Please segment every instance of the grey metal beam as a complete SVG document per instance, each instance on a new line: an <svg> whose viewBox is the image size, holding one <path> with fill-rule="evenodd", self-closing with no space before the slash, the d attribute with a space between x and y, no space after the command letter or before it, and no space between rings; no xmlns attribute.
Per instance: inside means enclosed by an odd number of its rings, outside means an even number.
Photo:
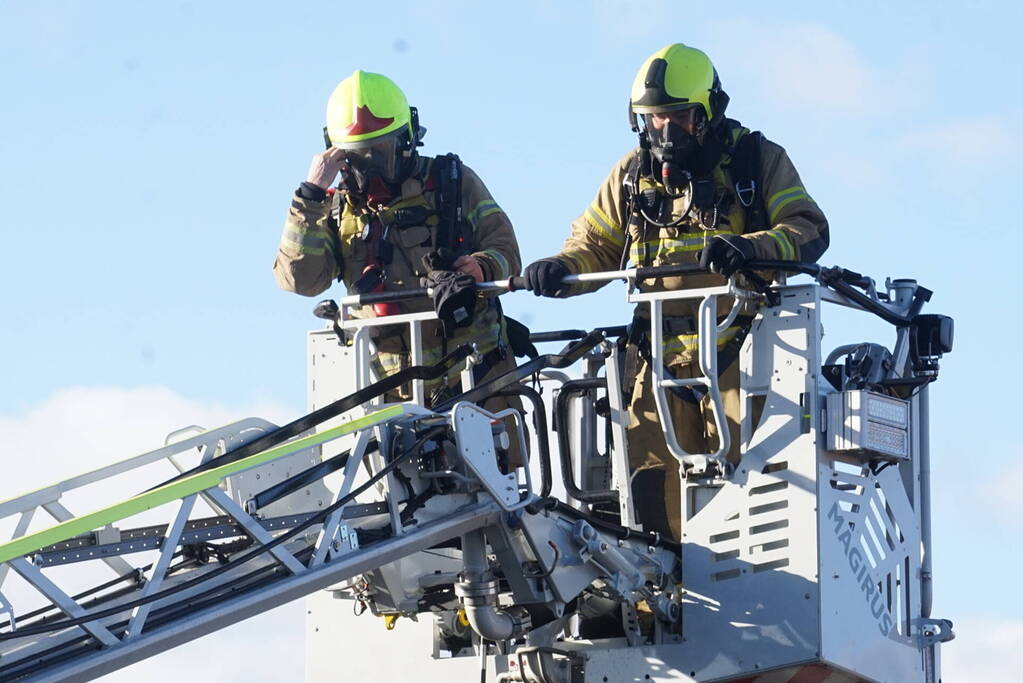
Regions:
<svg viewBox="0 0 1023 683"><path fill-rule="evenodd" d="M500 509L493 501L468 506L445 517L422 524L413 532L386 540L341 556L300 574L285 577L271 585L239 596L210 609L197 611L174 623L147 631L132 639L62 664L36 677L34 681L53 683L60 681L88 681L248 618L270 610L321 589L468 532L495 523L500 517Z"/></svg>
<svg viewBox="0 0 1023 683"><path fill-rule="evenodd" d="M23 558L18 558L10 561L10 565L29 583L71 618L77 618L85 615L86 611L76 602L48 578L43 574L41 570ZM97 622L87 622L80 627L108 647L120 642L105 626Z"/></svg>

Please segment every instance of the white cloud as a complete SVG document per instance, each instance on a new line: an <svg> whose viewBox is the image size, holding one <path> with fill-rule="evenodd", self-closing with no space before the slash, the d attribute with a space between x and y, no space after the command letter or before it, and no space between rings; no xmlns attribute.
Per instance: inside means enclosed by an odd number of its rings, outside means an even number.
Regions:
<svg viewBox="0 0 1023 683"><path fill-rule="evenodd" d="M974 489L978 502L993 513L994 518L1010 524L1020 524L1023 519L1023 498L1020 494L1023 489L1023 463L1017 462L1012 464L1006 464L997 475L983 482Z"/></svg>
<svg viewBox="0 0 1023 683"><path fill-rule="evenodd" d="M662 0L647 0L643 3L632 0L595 0L590 6L594 22L606 35L606 39L622 43L646 42L659 26L665 25L672 21L677 11L677 6L673 3ZM650 52L663 47L662 43L649 46ZM629 86L626 82L620 89L624 90ZM638 69L643 58L634 67Z"/></svg>
<svg viewBox="0 0 1023 683"><path fill-rule="evenodd" d="M902 103L905 97L887 78L883 78L859 53L853 42L824 26L813 24L776 24L768 25L731 21L716 27L712 44L714 55L723 79L741 76L749 89L775 109L792 109L850 116L883 116Z"/></svg>
<svg viewBox="0 0 1023 683"><path fill-rule="evenodd" d="M0 486L0 500L163 446L167 434L184 426L199 425L208 428L224 425L244 417L257 416L278 422L289 413L282 407L268 402L258 405L230 407L214 402L190 399L160 385L134 388L72 387L61 390L39 405L20 415L0 415L0 451L4 460L4 476Z"/></svg>
<svg viewBox="0 0 1023 683"><path fill-rule="evenodd" d="M276 609L113 673L99 679L107 683L133 683L139 680L146 680L155 683L175 683L185 680L206 680L221 683L264 681L298 681L304 679L304 606L301 600Z"/></svg>
<svg viewBox="0 0 1023 683"><path fill-rule="evenodd" d="M850 41L821 26L792 26L782 30L780 35L765 39L759 65L759 73L764 79L764 87L774 96L798 106L809 106L823 110L843 111L849 113L862 112L877 103L869 88L873 79Z"/></svg>
<svg viewBox="0 0 1023 683"><path fill-rule="evenodd" d="M980 166L996 166L1007 160L1016 158L1015 151L1019 149L1023 141L1016 128L1007 120L992 116L939 123L925 126L904 137L901 145L910 152L922 152L936 157L949 165L957 164L956 176L962 173L961 165Z"/></svg>
<svg viewBox="0 0 1023 683"><path fill-rule="evenodd" d="M254 415L281 424L290 411L266 401L263 405L233 406L187 398L159 385L128 389L75 387L63 390L21 415L0 415L0 449L5 467L0 486L0 501L41 486L162 446L165 436L172 431L194 423L209 428ZM220 681L297 680L303 676L303 608L301 600L121 670L103 679L112 682L145 679L157 682L204 678ZM82 566L76 577L88 584L111 578L103 567ZM12 573L3 592L15 602L28 597L28 589ZM113 501L93 492L90 498L79 498L71 509L82 512ZM148 483L132 478L122 495L129 495Z"/></svg>
<svg viewBox="0 0 1023 683"><path fill-rule="evenodd" d="M1023 668L1023 621L1017 620L986 618L970 618L956 620L956 639L942 646L942 679L948 681L984 681L988 683L1011 683L1020 679L1020 672Z"/></svg>

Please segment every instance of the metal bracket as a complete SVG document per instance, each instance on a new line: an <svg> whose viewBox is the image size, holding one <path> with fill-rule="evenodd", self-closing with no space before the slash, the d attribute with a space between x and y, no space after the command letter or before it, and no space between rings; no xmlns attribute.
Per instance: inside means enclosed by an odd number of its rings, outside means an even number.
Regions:
<svg viewBox="0 0 1023 683"><path fill-rule="evenodd" d="M521 501L517 474L514 472L507 474L502 473L498 467L491 420L498 419L508 411L503 411L501 415L491 414L474 404L466 402L459 402L451 409L451 422L460 456L482 485L501 507L508 511L522 508L532 497L528 495ZM522 441L522 430L518 428L521 452L525 452L525 445ZM527 468L527 488L529 488Z"/></svg>
<svg viewBox="0 0 1023 683"><path fill-rule="evenodd" d="M346 524L339 524L331 543L331 556L336 557L359 549L358 533L356 529L350 527Z"/></svg>
<svg viewBox="0 0 1023 683"><path fill-rule="evenodd" d="M925 618L918 621L921 633L921 637L924 642L928 646L951 641L955 638L952 621L947 619L939 619Z"/></svg>
<svg viewBox="0 0 1023 683"><path fill-rule="evenodd" d="M535 646L518 648L509 660L509 671L501 674L500 683L518 683L525 682L548 683L575 683L584 679L585 658L581 653L549 647Z"/></svg>

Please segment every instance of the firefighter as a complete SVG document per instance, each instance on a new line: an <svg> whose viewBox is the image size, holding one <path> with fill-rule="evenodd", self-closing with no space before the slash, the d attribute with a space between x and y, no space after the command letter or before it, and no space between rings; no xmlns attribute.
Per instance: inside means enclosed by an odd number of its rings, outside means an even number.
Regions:
<svg viewBox="0 0 1023 683"><path fill-rule="evenodd" d="M424 280L435 289L435 305L442 320L423 324L424 364L433 364L459 344L476 343L483 360L475 369L477 383L515 366L497 299L476 294L475 282L513 277L520 270L520 255L511 223L478 176L452 154L433 158L417 153L425 131L402 91L387 76L358 70L341 82L328 100L324 133L328 149L313 156L308 175L292 198L273 269L280 288L310 297L324 292L335 280L343 281L351 295L420 287ZM375 370L379 378L408 367L411 359L408 325L374 327ZM430 310L431 302L424 299L364 307L353 314L359 317L374 317ZM457 391L457 371L448 383L440 380L427 384L427 392L434 403ZM406 386L398 397L410 396Z"/></svg>
<svg viewBox="0 0 1023 683"><path fill-rule="evenodd" d="M636 267L699 264L710 272L682 277L668 277L639 283L643 292L720 286L750 258L815 262L829 245L828 226L824 214L809 195L784 149L724 115L728 100L710 59L700 50L676 43L657 51L643 63L633 82L628 113L640 145L625 155L610 172L591 203L571 227L571 233L559 254L530 264L525 271L526 286L538 296L567 297L595 290L601 284L561 284L566 275L619 269L629 261ZM637 512L646 529L680 538L681 486L678 461L666 451L651 390L648 335L634 335L629 350L638 365L634 386L625 388L630 397L629 456ZM664 359L669 373L680 379L701 376L697 359L696 314L699 302L665 302ZM680 446L689 453L714 453L717 449L717 436L708 397L690 389L669 390L669 403ZM748 310L719 338L719 377L731 441L728 461L735 463L739 456L738 350L756 311ZM647 310L639 307L633 329L649 328ZM719 297L719 315L724 316L733 304L729 297Z"/></svg>

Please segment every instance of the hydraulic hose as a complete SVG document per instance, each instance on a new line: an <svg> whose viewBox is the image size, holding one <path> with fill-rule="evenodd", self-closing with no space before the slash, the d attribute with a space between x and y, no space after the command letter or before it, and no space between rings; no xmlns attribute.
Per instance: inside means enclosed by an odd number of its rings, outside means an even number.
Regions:
<svg viewBox="0 0 1023 683"><path fill-rule="evenodd" d="M589 491L581 489L575 482L570 446L568 442L567 433L569 399L595 388L607 388L606 377L574 379L564 383L561 388L555 403L555 414L556 418L555 429L558 433L559 451L562 475L567 495L583 503L618 502L619 494L614 490L603 490Z"/></svg>
<svg viewBox="0 0 1023 683"><path fill-rule="evenodd" d="M519 384L503 389L495 395L502 396L520 396L530 401L533 409L532 413L541 468L541 484L539 496L545 498L550 495L552 484L552 470L549 439L545 405L539 392L527 385Z"/></svg>
<svg viewBox="0 0 1023 683"><path fill-rule="evenodd" d="M586 521L592 526L614 535L621 540L636 539L653 546L661 547L677 554L681 554L681 543L664 537L659 534L637 531L594 516L573 507L555 498L546 499L539 499L527 505L524 509L531 514L537 514L545 510L551 510Z"/></svg>
<svg viewBox="0 0 1023 683"><path fill-rule="evenodd" d="M441 377L474 352L471 346L464 344L457 347L435 364L428 366L413 366L388 376L362 389L320 408L252 441L180 474L150 489L157 489L184 478L228 464L263 451L286 441L322 423L357 407L370 400L395 389L413 380L429 380Z"/></svg>
<svg viewBox="0 0 1023 683"><path fill-rule="evenodd" d="M583 338L590 332L579 329L569 329L567 330L562 330L533 333L529 334L529 341L535 343L540 343L558 341L570 341ZM619 337L628 333L628 326L622 325L617 326L599 327L593 331L601 332L607 337Z"/></svg>
<svg viewBox="0 0 1023 683"><path fill-rule="evenodd" d="M568 345L559 354L543 354L506 372L493 380L489 381L433 407L434 412L447 412L457 403L463 401L479 403L502 390L518 384L522 380L549 368L564 368L573 364L598 345L605 339L605 334L594 330L581 339Z"/></svg>

